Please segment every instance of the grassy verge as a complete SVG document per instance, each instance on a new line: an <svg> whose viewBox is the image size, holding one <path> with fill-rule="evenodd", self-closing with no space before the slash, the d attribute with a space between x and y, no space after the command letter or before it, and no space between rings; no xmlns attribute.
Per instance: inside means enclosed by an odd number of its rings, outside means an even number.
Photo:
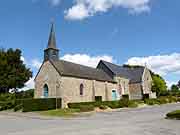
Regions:
<svg viewBox="0 0 180 135"><path fill-rule="evenodd" d="M176 119L180 120L180 110L176 110L176 111L171 112L166 115L166 118L171 119Z"/></svg>
<svg viewBox="0 0 180 135"><path fill-rule="evenodd" d="M40 115L47 116L62 117L70 117L75 115L75 113L79 113L81 111L78 109L57 109L59 110L54 110L44 111L40 112Z"/></svg>

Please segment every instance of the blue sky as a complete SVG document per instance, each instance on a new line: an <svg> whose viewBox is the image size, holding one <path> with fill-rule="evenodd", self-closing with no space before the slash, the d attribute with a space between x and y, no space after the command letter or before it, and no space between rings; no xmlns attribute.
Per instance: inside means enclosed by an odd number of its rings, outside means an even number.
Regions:
<svg viewBox="0 0 180 135"><path fill-rule="evenodd" d="M43 51L47 45L50 28L50 23L52 18L55 19L57 43L60 50L60 57L63 59L90 66L95 67L98 61L102 59L119 64L129 63L130 64L138 64L143 65L147 63L148 67L163 76L169 84L177 82L180 78L180 17L179 0L98 0L35 0L2 0L0 3L0 47L7 48L20 48L23 52L23 57L25 62L33 71L35 76L39 66L43 59ZM33 86L32 78L27 84L29 88Z"/></svg>

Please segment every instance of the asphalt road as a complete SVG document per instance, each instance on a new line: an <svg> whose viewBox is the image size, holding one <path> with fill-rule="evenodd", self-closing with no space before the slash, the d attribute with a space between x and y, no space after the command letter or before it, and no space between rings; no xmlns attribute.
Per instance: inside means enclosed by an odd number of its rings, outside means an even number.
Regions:
<svg viewBox="0 0 180 135"><path fill-rule="evenodd" d="M180 103L178 104L170 104L161 106L157 106L135 109L124 109L114 112L98 113L90 116L84 117L80 117L68 119L59 118L47 119L36 117L30 116L28 117L14 114L14 113L10 114L0 113L0 135L180 135L180 121L176 120L170 120L164 119L166 113L173 110L180 109Z"/></svg>

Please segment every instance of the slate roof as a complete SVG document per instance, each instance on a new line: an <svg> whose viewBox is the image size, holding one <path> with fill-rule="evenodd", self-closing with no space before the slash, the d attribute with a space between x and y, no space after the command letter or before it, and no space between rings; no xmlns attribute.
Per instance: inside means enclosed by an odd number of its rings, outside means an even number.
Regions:
<svg viewBox="0 0 180 135"><path fill-rule="evenodd" d="M145 67L142 66L138 67L131 67L133 68L125 67L121 66L110 63L105 61L100 61L107 66L109 70L112 70L110 71L114 73L113 74L118 76L128 78L130 81L130 83L138 83L142 81L142 77L144 72Z"/></svg>
<svg viewBox="0 0 180 135"><path fill-rule="evenodd" d="M51 29L49 37L47 49L53 49L57 50L56 45L56 40L54 27L54 23L53 24L52 22Z"/></svg>
<svg viewBox="0 0 180 135"><path fill-rule="evenodd" d="M54 66L56 69L61 75L75 77L88 79L100 81L114 82L112 78L106 74L103 70L89 67L77 64L70 62L69 62L62 60L58 60L54 61L50 61Z"/></svg>

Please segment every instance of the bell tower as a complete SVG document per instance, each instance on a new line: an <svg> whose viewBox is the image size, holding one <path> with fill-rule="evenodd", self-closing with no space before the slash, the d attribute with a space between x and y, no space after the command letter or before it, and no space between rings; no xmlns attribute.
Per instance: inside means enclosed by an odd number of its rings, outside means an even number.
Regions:
<svg viewBox="0 0 180 135"><path fill-rule="evenodd" d="M51 28L51 29L49 37L48 46L47 47L44 51L44 61L53 60L59 60L59 49L57 49L56 44L56 40L54 27L54 23L52 21Z"/></svg>

